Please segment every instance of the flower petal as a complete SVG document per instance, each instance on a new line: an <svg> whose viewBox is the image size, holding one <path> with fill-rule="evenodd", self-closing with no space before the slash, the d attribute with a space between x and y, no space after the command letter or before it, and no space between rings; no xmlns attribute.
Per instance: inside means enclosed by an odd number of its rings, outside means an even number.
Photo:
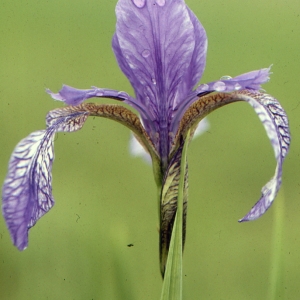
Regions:
<svg viewBox="0 0 300 300"><path fill-rule="evenodd" d="M184 114L180 123L179 128L174 140L174 144L172 150L173 154L179 146L181 138L185 136L189 129L193 129L208 113L218 108L233 102L242 101L248 102L254 109L263 124L267 134L271 142L277 162L275 173L271 179L262 189L262 195L260 199L246 216L240 220L240 222L254 220L261 216L271 205L280 187L283 161L289 149L290 139L288 120L285 112L278 101L270 95L261 93L256 91L246 90L229 93L220 93L204 96L192 104Z"/></svg>
<svg viewBox="0 0 300 300"><path fill-rule="evenodd" d="M38 219L42 216L55 204L52 196L51 179L51 173L53 158L54 160L53 144L54 130L42 130L34 132L20 142L16 147L10 159L9 166L9 171L4 183L3 190L3 204L2 208L4 217L12 239L15 246L20 250L26 249L28 242L28 229L34 225Z"/></svg>
<svg viewBox="0 0 300 300"><path fill-rule="evenodd" d="M206 84L202 84L197 87L196 90L191 93L186 97L185 101L178 103L173 116L171 127L171 132L175 133L177 130L181 119L183 115L188 108L190 106L201 97L213 92L232 92L246 89L250 89L257 90L261 89L261 84L266 83L269 79L270 71L270 67L242 74L233 78L229 76L223 76L220 80L211 82Z"/></svg>
<svg viewBox="0 0 300 300"><path fill-rule="evenodd" d="M231 78L228 76L223 76L220 80L201 85L197 87L196 91L200 93L208 91L213 92L211 91L224 92L230 92L247 89L259 90L261 89L261 85L269 81L270 69L271 67L262 69L253 71Z"/></svg>
<svg viewBox="0 0 300 300"><path fill-rule="evenodd" d="M78 89L67 85L63 85L62 89L57 93L53 93L48 89L46 89L46 92L51 95L52 98L56 100L62 101L69 105L78 105L82 103L84 101L88 99L93 97L97 97L112 98L118 100L125 101L123 100L128 100L130 97L127 93L120 91L113 90L94 87L91 88L93 89Z"/></svg>
<svg viewBox="0 0 300 300"><path fill-rule="evenodd" d="M20 142L16 147L12 154L9 164L9 170L3 186L3 204L2 208L4 217L12 239L15 246L20 250L26 249L28 242L28 231L54 204L54 200L52 194L52 188L51 184L52 178L51 171L54 158L54 147L53 143L55 132L60 131L72 132L80 129L88 116L88 112L69 112L66 107L61 114L54 111L50 112L47 117L47 122L48 126L47 130L42 130L34 132Z"/></svg>
<svg viewBox="0 0 300 300"><path fill-rule="evenodd" d="M174 102L174 107L177 106L178 102L185 100L187 95L191 92L195 85L198 83L202 76L203 72L205 68L206 61L207 47L207 38L206 33L204 28L192 11L187 7L190 17L194 27L195 43L195 48L192 56L192 60L185 75L179 95Z"/></svg>
<svg viewBox="0 0 300 300"><path fill-rule="evenodd" d="M116 9L117 20L116 33L113 40L113 48L118 61L121 68L130 81L135 90L137 100L148 104L150 102L157 111L157 115L163 111L159 109L163 104L166 107L174 101L174 97L179 92L197 80L202 73L203 69L203 63L200 59L192 58L195 50L195 29L194 24L196 24L197 37L204 37L205 35L194 17L192 23L190 14L183 0L163 1L157 1L153 0L141 1L131 0L133 1L119 0ZM203 57L204 47L206 51L206 41L200 40L196 51L200 52L200 57ZM197 68L192 75L193 80L187 84L185 80L190 67Z"/></svg>
<svg viewBox="0 0 300 300"><path fill-rule="evenodd" d="M282 169L282 165L285 157L288 152L290 143L290 137L288 121L286 114L282 107L280 106L279 102L270 95L257 93L254 97L245 96L245 99L254 109L263 124L267 134L271 142L277 162L275 173L271 179L262 189L262 194L259 200L252 208L248 214L238 221L240 222L254 220L258 218L268 210L276 196L281 184Z"/></svg>

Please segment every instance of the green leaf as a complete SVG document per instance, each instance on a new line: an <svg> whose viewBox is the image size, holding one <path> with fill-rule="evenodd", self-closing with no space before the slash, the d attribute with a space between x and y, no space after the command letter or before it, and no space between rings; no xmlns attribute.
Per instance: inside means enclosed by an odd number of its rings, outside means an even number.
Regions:
<svg viewBox="0 0 300 300"><path fill-rule="evenodd" d="M182 240L183 228L183 203L185 183L185 174L187 161L186 158L187 148L189 137L190 131L188 131L184 144L182 152L180 167L180 176L178 192L177 206L177 210L173 228L166 266L161 296L160 300L182 300L182 258L183 244Z"/></svg>

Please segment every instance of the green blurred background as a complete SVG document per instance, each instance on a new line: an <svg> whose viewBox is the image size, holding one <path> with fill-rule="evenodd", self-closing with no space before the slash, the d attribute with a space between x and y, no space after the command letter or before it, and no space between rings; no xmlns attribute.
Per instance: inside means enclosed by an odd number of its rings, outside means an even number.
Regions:
<svg viewBox="0 0 300 300"><path fill-rule="evenodd" d="M292 133L292 148L284 163L283 186L272 208L260 220L243 224L237 222L259 198L261 188L274 173L275 161L272 149L263 128L251 107L244 102L226 106L209 116L211 127L204 135L194 141L189 149L190 185L187 237L184 259L184 299L270 299L271 273L279 269L278 299L299 299L300 263L300 163L299 150L300 104L298 96L300 67L299 37L300 25L300 4L299 0L207 1L188 0L188 4L206 28L209 42L207 66L201 82L216 80L225 74L233 76L273 64L271 81L264 86L267 92L278 98L288 114ZM158 244L158 222L156 190L151 168L140 159L131 157L128 150L129 131L118 124L105 119L91 118L80 132L69 134L58 134L55 144L56 158L53 169L53 191L57 205L30 230L30 242L27 250L20 252L12 245L4 220L0 217L0 299L159 299L162 282L159 271ZM48 87L57 92L63 83L80 88L88 88L93 85L127 91L132 94L132 88L118 67L111 49L111 40L115 26L114 1L31 0L27 1L1 0L0 5L0 135L1 140L0 161L0 178L2 183L6 175L8 160L15 145L32 131L45 128L44 117L49 110L62 106L61 102L53 101L43 90ZM283 218L282 239L274 231L278 214ZM274 264L272 257L280 255L279 263Z"/></svg>

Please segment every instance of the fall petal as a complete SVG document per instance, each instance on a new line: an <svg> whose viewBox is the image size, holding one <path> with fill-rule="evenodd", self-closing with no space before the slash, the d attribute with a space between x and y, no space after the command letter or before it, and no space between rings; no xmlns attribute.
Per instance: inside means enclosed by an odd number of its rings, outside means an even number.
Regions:
<svg viewBox="0 0 300 300"><path fill-rule="evenodd" d="M54 200L52 194L51 182L52 178L51 174L52 164L54 157L53 140L54 134L53 130L43 130L34 132L20 142L16 147L10 159L9 166L9 171L4 183L2 194L3 194L3 204L2 208L4 217L12 239L15 246L20 250L26 249L28 242L28 229L32 227L36 222L40 218L54 205Z"/></svg>

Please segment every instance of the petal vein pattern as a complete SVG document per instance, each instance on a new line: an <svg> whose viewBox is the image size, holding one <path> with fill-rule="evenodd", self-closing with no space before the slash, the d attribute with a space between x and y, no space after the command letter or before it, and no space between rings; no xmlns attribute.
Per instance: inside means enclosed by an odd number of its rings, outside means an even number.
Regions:
<svg viewBox="0 0 300 300"><path fill-rule="evenodd" d="M4 183L3 190L3 211L14 245L20 250L26 249L28 242L28 229L34 225L38 219L42 217L54 204L52 193L51 182L52 178L51 174L52 164L54 158L53 139L54 135L53 130L42 130L34 132L20 142L16 147L11 157L9 164L9 172Z"/></svg>
<svg viewBox="0 0 300 300"><path fill-rule="evenodd" d="M281 185L282 169L283 161L288 152L290 143L290 137L288 121L285 112L276 99L267 94L256 93L253 97L246 97L246 101L252 106L263 124L272 145L277 163L275 174L271 179L262 189L262 193L261 197L246 216L239 220L240 222L254 220L256 219L266 212L274 200Z"/></svg>
<svg viewBox="0 0 300 300"><path fill-rule="evenodd" d="M71 107L50 111L47 116L47 130L42 130L34 132L20 142L16 147L10 159L9 166L9 171L4 183L3 190L3 203L2 210L14 244L20 250L25 250L28 244L28 231L45 213L49 211L54 204L51 185L52 179L51 171L54 158L54 138L55 132L61 131L70 132L78 130L82 127L87 118L89 113L85 111L83 112L73 111Z"/></svg>

